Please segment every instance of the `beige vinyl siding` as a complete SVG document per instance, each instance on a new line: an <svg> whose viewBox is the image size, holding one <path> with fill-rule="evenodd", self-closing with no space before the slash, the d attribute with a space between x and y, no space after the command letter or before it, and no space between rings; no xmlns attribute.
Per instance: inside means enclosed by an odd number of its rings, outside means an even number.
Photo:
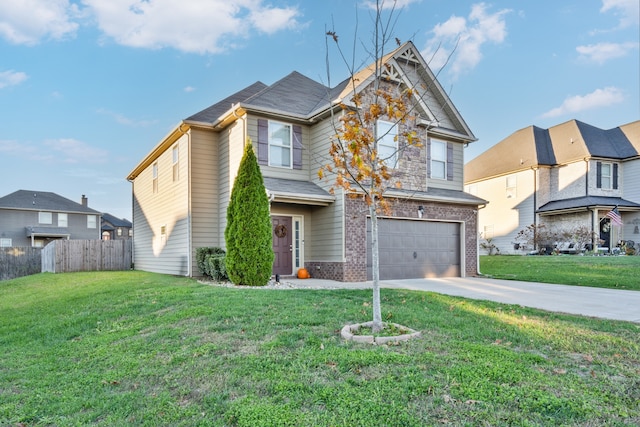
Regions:
<svg viewBox="0 0 640 427"><path fill-rule="evenodd" d="M534 176L537 172L533 170L527 170L511 174L505 175L474 183L466 187L468 191L479 197L491 201L483 209L478 210L478 232L482 234L480 242L489 237L493 239L492 243L496 245L502 254L517 253L523 253L514 251L513 244L518 232L534 222ZM508 197L507 186L508 177L514 178L517 184L515 194L511 193L512 197ZM488 236L484 233L487 228L492 233Z"/></svg>
<svg viewBox="0 0 640 427"><path fill-rule="evenodd" d="M188 140L186 135L180 138L176 143L179 147L180 164L180 180L173 182L173 163L172 150L168 149L157 158L158 170L158 192L153 194L152 173L153 164L148 167L137 176L133 183L134 205L134 261L136 269L168 274L185 275L189 274L188 265L188 180L181 177L187 177L186 162L188 155ZM165 239L161 235L161 229L164 225L166 232Z"/></svg>
<svg viewBox="0 0 640 427"><path fill-rule="evenodd" d="M306 261L342 262L345 258L344 227L344 199L341 190L335 189L336 200L331 205L314 209L312 214L313 226L306 229ZM314 125L310 130L309 137L311 149L309 154L310 164L309 173L312 181L328 192L334 182L335 177L328 175L320 181L317 172L321 166L331 161L328 155L332 136L335 134L330 117Z"/></svg>
<svg viewBox="0 0 640 427"><path fill-rule="evenodd" d="M230 198L233 186L244 151L245 136L244 123L246 116L243 119L236 121L223 131L219 133L218 151L220 172L219 217L219 231L221 247L226 247L224 239L224 232L227 224L226 213Z"/></svg>
<svg viewBox="0 0 640 427"><path fill-rule="evenodd" d="M192 260L194 260L196 249L202 247L221 247L224 239L220 234L219 223L219 176L218 147L218 134L211 130L191 129L191 145L189 157L190 163L189 172L191 195L190 201L191 205ZM201 275L195 260L191 266L191 275L197 276Z"/></svg>

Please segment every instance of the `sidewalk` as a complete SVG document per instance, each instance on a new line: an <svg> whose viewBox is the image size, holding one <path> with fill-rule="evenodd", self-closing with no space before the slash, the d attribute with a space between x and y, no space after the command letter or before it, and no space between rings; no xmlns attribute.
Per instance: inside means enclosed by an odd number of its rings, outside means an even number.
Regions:
<svg viewBox="0 0 640 427"><path fill-rule="evenodd" d="M390 288L432 292L481 300L487 300L509 304L513 304L555 312L575 314L606 319L619 320L640 323L640 291L632 291L587 287L561 285L471 277L469 278L452 278L389 280L381 282L381 288ZM347 283L312 278L287 280L301 288L332 289L370 289L373 282Z"/></svg>

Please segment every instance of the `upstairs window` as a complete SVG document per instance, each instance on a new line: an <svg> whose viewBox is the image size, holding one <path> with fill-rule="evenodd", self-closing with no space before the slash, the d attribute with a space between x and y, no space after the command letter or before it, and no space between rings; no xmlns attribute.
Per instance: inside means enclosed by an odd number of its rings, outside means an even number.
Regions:
<svg viewBox="0 0 640 427"><path fill-rule="evenodd" d="M384 161L385 165L392 168L396 167L398 147L398 127L396 123L389 122L381 120L378 120L376 126L376 135L378 147L378 158Z"/></svg>
<svg viewBox="0 0 640 427"><path fill-rule="evenodd" d="M506 198L515 198L517 195L517 179L515 175L510 176L506 177Z"/></svg>
<svg viewBox="0 0 640 427"><path fill-rule="evenodd" d="M173 147L172 152L172 162L173 160L172 166L173 182L178 181L179 177L179 150L177 145Z"/></svg>
<svg viewBox="0 0 640 427"><path fill-rule="evenodd" d="M152 189L153 193L157 193L158 191L158 164L157 162L153 164L152 169L152 182L153 180Z"/></svg>
<svg viewBox="0 0 640 427"><path fill-rule="evenodd" d="M291 126L287 124L271 121L269 121L269 137L268 141L269 147L269 166L291 168L292 162L292 145Z"/></svg>
<svg viewBox="0 0 640 427"><path fill-rule="evenodd" d="M0 238L0 247L11 247L12 245L12 239L10 238Z"/></svg>
<svg viewBox="0 0 640 427"><path fill-rule="evenodd" d="M87 228L92 229L98 228L97 227L97 216L95 215L87 215Z"/></svg>
<svg viewBox="0 0 640 427"><path fill-rule="evenodd" d="M619 170L619 166L617 163L601 162L597 162L596 165L597 178L596 179L597 188L606 189L618 189Z"/></svg>
<svg viewBox="0 0 640 427"><path fill-rule="evenodd" d="M52 213L50 212L39 212L39 223L42 224L52 224Z"/></svg>
<svg viewBox="0 0 640 427"><path fill-rule="evenodd" d="M444 141L432 140L431 145L431 178L438 179L446 179L447 167L447 153L446 144Z"/></svg>
<svg viewBox="0 0 640 427"><path fill-rule="evenodd" d="M58 213L58 227L64 228L68 227L68 215L65 213Z"/></svg>

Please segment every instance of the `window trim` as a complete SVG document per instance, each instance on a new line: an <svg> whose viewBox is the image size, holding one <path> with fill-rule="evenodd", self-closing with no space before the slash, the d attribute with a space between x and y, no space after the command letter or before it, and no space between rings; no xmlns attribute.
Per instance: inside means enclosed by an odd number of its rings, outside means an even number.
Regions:
<svg viewBox="0 0 640 427"><path fill-rule="evenodd" d="M87 215L87 228L90 229L96 229L97 227L97 215L94 215L91 214Z"/></svg>
<svg viewBox="0 0 640 427"><path fill-rule="evenodd" d="M41 211L39 212L38 213L38 220L39 224L45 224L52 225L53 223L53 216L52 212ZM48 215L48 220L47 218Z"/></svg>
<svg viewBox="0 0 640 427"><path fill-rule="evenodd" d="M447 146L447 142L443 140L437 139L432 138L430 145L430 174L429 178L434 179L443 180L447 180ZM442 145L442 159L435 159L434 152L435 152L434 147L437 143L438 146ZM442 176L434 176L434 163L442 164Z"/></svg>
<svg viewBox="0 0 640 427"><path fill-rule="evenodd" d="M398 143L399 127L397 122L392 122L380 119L376 123L376 139L378 150L378 158L383 161L387 167L395 168L398 161L398 151L399 147ZM394 152L385 160L382 156L382 152L381 147L387 148ZM387 129L381 129L381 125L387 126Z"/></svg>
<svg viewBox="0 0 640 427"><path fill-rule="evenodd" d="M267 132L268 160L268 166L281 168L288 169L293 169L293 127L290 123L280 122L281 121L268 120L267 128ZM289 131L289 145L280 144L276 144L272 142L272 125L280 125L284 127L288 127ZM271 154L271 147L276 147L289 150L289 165L276 164L272 163L273 161L273 157Z"/></svg>
<svg viewBox="0 0 640 427"><path fill-rule="evenodd" d="M12 247L12 238L7 238L3 237L1 238L0 239L0 248L11 247Z"/></svg>
<svg viewBox="0 0 640 427"><path fill-rule="evenodd" d="M57 215L57 219L58 227L63 228L67 228L68 226L68 214L66 213L58 213ZM64 221L61 221L62 218L64 218Z"/></svg>

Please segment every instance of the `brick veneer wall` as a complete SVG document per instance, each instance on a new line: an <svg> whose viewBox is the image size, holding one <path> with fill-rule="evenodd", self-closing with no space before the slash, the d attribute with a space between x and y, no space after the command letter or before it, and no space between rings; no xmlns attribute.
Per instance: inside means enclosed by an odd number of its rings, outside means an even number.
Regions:
<svg viewBox="0 0 640 427"><path fill-rule="evenodd" d="M362 282L367 280L366 263L367 258L366 231L368 209L361 199L347 199L345 206L345 238L346 262L307 262L306 266L313 277L350 282ZM418 206L424 206L423 220L439 220L463 222L465 226L465 250L464 254L465 276L477 275L477 216L476 211L477 207L471 206L401 199L395 199L391 201L391 214L386 217L399 218L418 218Z"/></svg>

